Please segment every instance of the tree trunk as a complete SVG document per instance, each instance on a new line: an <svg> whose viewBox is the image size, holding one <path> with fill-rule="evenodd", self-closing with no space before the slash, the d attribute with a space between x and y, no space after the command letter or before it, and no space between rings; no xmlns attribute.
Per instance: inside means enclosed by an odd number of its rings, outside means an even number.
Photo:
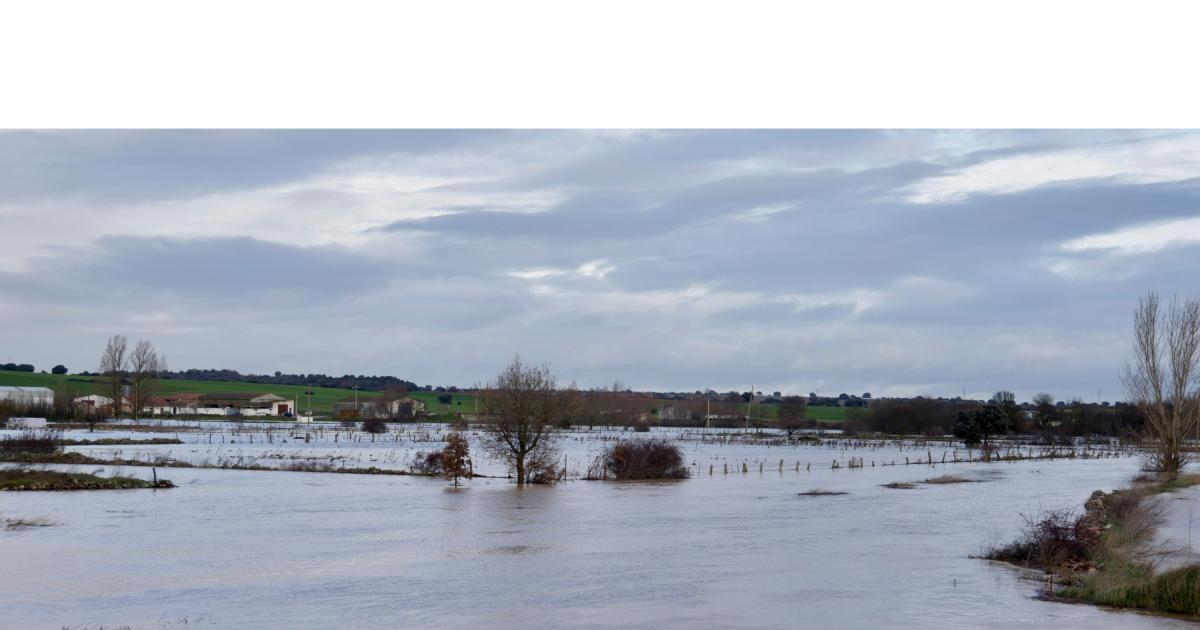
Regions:
<svg viewBox="0 0 1200 630"><path fill-rule="evenodd" d="M517 454L515 458L516 480L517 485L523 485L525 482L525 469L524 454Z"/></svg>

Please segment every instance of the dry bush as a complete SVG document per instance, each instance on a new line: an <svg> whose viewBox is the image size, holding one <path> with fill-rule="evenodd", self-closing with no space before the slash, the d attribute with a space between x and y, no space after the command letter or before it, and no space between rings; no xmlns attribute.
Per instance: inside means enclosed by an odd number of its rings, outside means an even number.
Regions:
<svg viewBox="0 0 1200 630"><path fill-rule="evenodd" d="M377 417L373 417L363 421L361 427L364 432L374 434L379 434L386 433L388 429L386 419Z"/></svg>
<svg viewBox="0 0 1200 630"><path fill-rule="evenodd" d="M418 474L435 475L441 475L443 471L442 466L442 451L418 451L414 456L409 465L411 471Z"/></svg>
<svg viewBox="0 0 1200 630"><path fill-rule="evenodd" d="M57 451L59 447L54 433L50 431L37 432L33 431L25 431L18 435L0 437L0 453L10 454L25 453L49 454Z"/></svg>
<svg viewBox="0 0 1200 630"><path fill-rule="evenodd" d="M614 444L599 456L599 467L602 477L623 480L646 479L681 479L689 477L689 470L684 463L682 451L671 441L657 438L642 440L622 440Z"/></svg>
<svg viewBox="0 0 1200 630"><path fill-rule="evenodd" d="M558 465L556 451L542 450L527 458L525 465L526 477L526 482L532 484L549 484L558 482L565 476L566 470Z"/></svg>
<svg viewBox="0 0 1200 630"><path fill-rule="evenodd" d="M1081 520L1073 510L1048 510L1037 517L1023 516L1025 523L1017 540L1005 546L991 549L985 554L986 558L1020 564L1042 567L1047 569L1061 565L1069 561L1086 559L1089 553L1088 547L1079 539L1077 523Z"/></svg>

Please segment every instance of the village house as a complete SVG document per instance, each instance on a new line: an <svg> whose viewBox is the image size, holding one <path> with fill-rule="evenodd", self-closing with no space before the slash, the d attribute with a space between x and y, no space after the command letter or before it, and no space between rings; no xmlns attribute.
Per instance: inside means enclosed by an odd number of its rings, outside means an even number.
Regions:
<svg viewBox="0 0 1200 630"><path fill-rule="evenodd" d="M75 407L91 414L112 414L113 400L109 397L97 394L92 394L85 396L77 397L72 400Z"/></svg>

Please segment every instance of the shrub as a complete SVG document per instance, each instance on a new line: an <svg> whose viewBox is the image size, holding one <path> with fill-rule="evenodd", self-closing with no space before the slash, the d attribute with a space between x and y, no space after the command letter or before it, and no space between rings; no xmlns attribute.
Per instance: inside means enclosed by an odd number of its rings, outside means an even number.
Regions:
<svg viewBox="0 0 1200 630"><path fill-rule="evenodd" d="M379 434L387 432L387 423L385 419L379 418L370 418L363 421L361 427L364 432L374 434Z"/></svg>
<svg viewBox="0 0 1200 630"><path fill-rule="evenodd" d="M432 475L440 475L443 471L443 467L442 451L434 451L430 452L418 451L414 456L409 465L410 470L414 473Z"/></svg>
<svg viewBox="0 0 1200 630"><path fill-rule="evenodd" d="M1094 542L1084 526L1084 519L1070 509L1048 510L1037 517L1024 516L1025 523L1017 540L1003 547L993 548L986 554L987 558L1038 567L1044 570L1051 570L1069 562L1086 560L1093 550Z"/></svg>
<svg viewBox="0 0 1200 630"><path fill-rule="evenodd" d="M566 472L566 468L558 466L557 451L548 449L534 452L527 458L525 463L526 479L527 483L536 484L551 484L562 480Z"/></svg>
<svg viewBox="0 0 1200 630"><path fill-rule="evenodd" d="M648 423L643 421L640 421L633 425L633 429L635 432L639 432L643 433L650 432L650 427Z"/></svg>
<svg viewBox="0 0 1200 630"><path fill-rule="evenodd" d="M451 432L447 437L447 444L440 453L442 473L446 478L452 480L456 487L460 478L472 476L472 463L470 457L468 440L459 432Z"/></svg>
<svg viewBox="0 0 1200 630"><path fill-rule="evenodd" d="M37 453L42 454L53 453L58 450L57 440L52 432L48 431L38 432L26 431L18 435L0 438L0 452L7 454L26 453Z"/></svg>
<svg viewBox="0 0 1200 630"><path fill-rule="evenodd" d="M625 480L640 479L681 479L689 477L689 471L683 461L683 454L675 444L667 440L656 438L645 440L621 440L599 456L599 471L602 476Z"/></svg>

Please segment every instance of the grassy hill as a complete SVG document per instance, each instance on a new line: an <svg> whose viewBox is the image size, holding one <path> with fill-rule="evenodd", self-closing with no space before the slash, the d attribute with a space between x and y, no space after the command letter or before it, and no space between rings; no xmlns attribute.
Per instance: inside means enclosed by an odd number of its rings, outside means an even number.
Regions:
<svg viewBox="0 0 1200 630"><path fill-rule="evenodd" d="M311 388L297 385L279 385L226 381L164 380L159 382L161 394L188 392L268 392L295 399L301 411L308 409L308 397L303 394ZM23 386L44 386L60 391L64 386L72 388L78 396L97 392L93 376L61 375L8 371L0 371L0 385ZM450 405L441 404L437 399L440 394L436 392L412 392L411 396L425 403L426 410L434 413L457 412L473 412L475 403L474 396L454 393ZM318 415L331 413L335 401L354 396L354 390L333 388L313 387L312 408ZM845 420L847 408L842 407L808 407L807 417L822 422L840 422ZM755 417L775 419L778 409L777 405L755 405L752 412ZM363 400L379 396L379 392L359 391L358 396Z"/></svg>
<svg viewBox="0 0 1200 630"><path fill-rule="evenodd" d="M309 402L303 392L313 390L312 407L316 413L331 413L334 401L355 396L354 390L346 389L253 383L225 381L161 380L160 393L167 394L186 392L268 392L288 398L294 398L301 410L307 410ZM65 387L69 387L82 395L98 392L92 376L43 374L9 371L0 371L0 385L49 387L58 391ZM474 397L455 393L449 406L437 402L437 392L413 392L412 396L426 404L427 410L434 412L457 411L471 411L474 406ZM362 401L379 396L379 392L359 391L358 395Z"/></svg>

